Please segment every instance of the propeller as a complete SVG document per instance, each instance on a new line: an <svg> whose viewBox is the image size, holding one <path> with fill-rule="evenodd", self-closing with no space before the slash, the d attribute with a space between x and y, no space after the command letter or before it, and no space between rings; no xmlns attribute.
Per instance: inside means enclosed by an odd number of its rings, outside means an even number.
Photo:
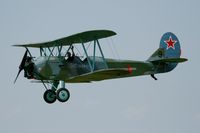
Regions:
<svg viewBox="0 0 200 133"><path fill-rule="evenodd" d="M24 69L27 56L28 51L26 49L26 51L22 59L21 64L20 64L18 73L14 81L14 83L15 83L21 71Z"/></svg>

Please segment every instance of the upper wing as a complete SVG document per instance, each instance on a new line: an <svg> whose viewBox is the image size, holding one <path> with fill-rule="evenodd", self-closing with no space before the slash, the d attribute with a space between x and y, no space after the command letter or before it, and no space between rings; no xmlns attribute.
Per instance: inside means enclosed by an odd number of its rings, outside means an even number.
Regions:
<svg viewBox="0 0 200 133"><path fill-rule="evenodd" d="M43 48L47 47L64 46L73 44L78 43L84 43L92 41L98 39L100 39L116 35L117 34L113 31L107 30L91 30L93 31L88 31L76 34L70 36L55 40L41 43L27 44L18 45L14 45L12 46L25 47L29 47L38 48L42 47Z"/></svg>
<svg viewBox="0 0 200 133"><path fill-rule="evenodd" d="M98 81L108 79L118 78L123 77L127 75L127 76L131 73L126 69L128 68L118 68L116 69L106 69L100 70L93 72L92 72L85 74L73 77L67 80L66 82L76 83L81 82L85 82Z"/></svg>

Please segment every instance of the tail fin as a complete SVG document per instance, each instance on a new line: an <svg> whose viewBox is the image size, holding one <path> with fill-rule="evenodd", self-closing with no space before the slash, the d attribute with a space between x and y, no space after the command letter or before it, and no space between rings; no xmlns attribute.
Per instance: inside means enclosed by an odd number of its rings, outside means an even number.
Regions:
<svg viewBox="0 0 200 133"><path fill-rule="evenodd" d="M175 35L176 34L174 34L170 32L166 32L168 33L165 33L162 37L160 41L160 47L158 48L161 48L165 50L165 53L164 58L179 58L181 54L181 50L180 43L178 39Z"/></svg>
<svg viewBox="0 0 200 133"><path fill-rule="evenodd" d="M159 73L162 72L168 72L172 70L176 67L178 63L183 62L188 60L184 58L180 58L181 52L180 42L179 41L175 34L171 33L172 32L167 32L161 37L159 49L155 52L152 55L148 60L148 61L153 63L156 69L155 71Z"/></svg>

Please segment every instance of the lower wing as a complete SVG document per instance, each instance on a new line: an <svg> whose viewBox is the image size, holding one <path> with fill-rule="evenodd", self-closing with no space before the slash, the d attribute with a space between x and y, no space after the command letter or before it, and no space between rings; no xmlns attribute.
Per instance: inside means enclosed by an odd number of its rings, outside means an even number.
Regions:
<svg viewBox="0 0 200 133"><path fill-rule="evenodd" d="M80 75L73 77L69 78L71 79L66 80L66 82L75 83L81 83L85 82L87 83L93 81L98 81L107 79L120 78L124 77L129 75L131 73L126 69L128 68L117 68L115 69L105 69L99 70L92 72Z"/></svg>

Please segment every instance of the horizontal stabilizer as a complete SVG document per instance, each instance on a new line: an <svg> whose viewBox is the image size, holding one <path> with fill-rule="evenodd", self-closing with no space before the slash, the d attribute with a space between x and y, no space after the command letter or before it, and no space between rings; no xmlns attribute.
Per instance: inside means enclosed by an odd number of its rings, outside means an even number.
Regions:
<svg viewBox="0 0 200 133"><path fill-rule="evenodd" d="M149 62L154 62L167 63L181 63L186 61L189 59L183 58L165 58L161 59L152 60Z"/></svg>

